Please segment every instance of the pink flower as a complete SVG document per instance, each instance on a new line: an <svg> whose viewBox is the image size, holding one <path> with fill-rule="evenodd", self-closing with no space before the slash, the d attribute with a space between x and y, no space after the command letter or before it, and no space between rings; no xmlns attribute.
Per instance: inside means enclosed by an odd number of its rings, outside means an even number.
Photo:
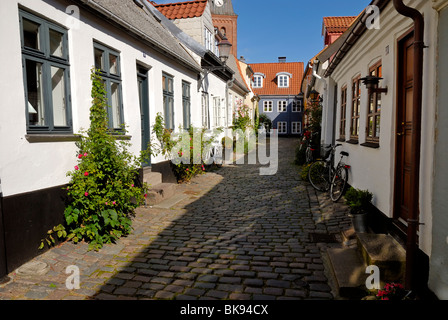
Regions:
<svg viewBox="0 0 448 320"><path fill-rule="evenodd" d="M147 194L144 194L145 199L147 196Z"/></svg>
<svg viewBox="0 0 448 320"><path fill-rule="evenodd" d="M80 159L84 156L81 154L79 154L78 157Z"/></svg>
<svg viewBox="0 0 448 320"><path fill-rule="evenodd" d="M108 202L105 202L105 205L108 205Z"/></svg>
<svg viewBox="0 0 448 320"><path fill-rule="evenodd" d="M84 157L87 157L88 155L88 153L84 153Z"/></svg>
<svg viewBox="0 0 448 320"><path fill-rule="evenodd" d="M79 170L79 167L77 166L73 167L76 169L74 170Z"/></svg>
<svg viewBox="0 0 448 320"><path fill-rule="evenodd" d="M90 173L86 172L85 171L84 176L88 176L89 174Z"/></svg>
<svg viewBox="0 0 448 320"><path fill-rule="evenodd" d="M88 191L87 193L86 191L84 195L87 197L89 195Z"/></svg>
<svg viewBox="0 0 448 320"><path fill-rule="evenodd" d="M116 205L116 202L114 201L111 203L114 205Z"/></svg>
<svg viewBox="0 0 448 320"><path fill-rule="evenodd" d="M133 189L134 185L134 184L132 184L131 186Z"/></svg>

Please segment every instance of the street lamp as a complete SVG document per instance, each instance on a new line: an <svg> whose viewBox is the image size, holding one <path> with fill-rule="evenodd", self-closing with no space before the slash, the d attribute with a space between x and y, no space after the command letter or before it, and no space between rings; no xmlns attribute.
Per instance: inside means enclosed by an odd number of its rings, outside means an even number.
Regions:
<svg viewBox="0 0 448 320"><path fill-rule="evenodd" d="M202 83L209 73L220 70L226 72L227 68L226 64L230 56L230 53L232 45L224 35L220 42L217 44L219 52L219 57L222 64L223 65L217 66L203 66L204 72L204 74L200 79L198 83L198 89L202 87ZM233 85L234 77L234 75L232 75L232 79L228 81L227 85L229 86L229 87Z"/></svg>
<svg viewBox="0 0 448 320"><path fill-rule="evenodd" d="M359 79L362 81L363 81L364 85L365 85L369 92L369 94L376 93L383 93L387 94L388 90L388 88L379 88L379 81L383 79L379 77L371 75L369 75L364 78Z"/></svg>
<svg viewBox="0 0 448 320"><path fill-rule="evenodd" d="M224 36L221 41L217 44L218 47L220 58L224 65L225 65L230 55L230 53L232 45L225 36Z"/></svg>

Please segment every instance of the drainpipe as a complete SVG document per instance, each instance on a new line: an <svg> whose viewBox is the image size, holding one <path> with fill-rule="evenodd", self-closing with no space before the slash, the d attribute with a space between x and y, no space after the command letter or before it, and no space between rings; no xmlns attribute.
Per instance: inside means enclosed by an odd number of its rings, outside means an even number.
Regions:
<svg viewBox="0 0 448 320"><path fill-rule="evenodd" d="M423 16L418 10L404 5L403 0L393 0L394 8L402 15L411 18L414 22L414 79L413 102L413 108L412 112L413 120L411 156L412 158L411 175L411 179L410 183L411 187L410 197L411 201L408 219L406 261L406 289L411 290L415 288L415 277L414 275L417 249L417 231L419 224L419 192L421 135L422 98L423 82L423 65L424 33L424 20Z"/></svg>

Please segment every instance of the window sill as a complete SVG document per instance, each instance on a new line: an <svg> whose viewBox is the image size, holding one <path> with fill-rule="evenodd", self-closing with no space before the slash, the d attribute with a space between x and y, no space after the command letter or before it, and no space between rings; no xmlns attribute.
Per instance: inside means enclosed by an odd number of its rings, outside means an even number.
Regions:
<svg viewBox="0 0 448 320"><path fill-rule="evenodd" d="M81 140L79 135L71 134L28 134L26 135L25 136L26 140L31 143L37 143L56 142L72 142Z"/></svg>
<svg viewBox="0 0 448 320"><path fill-rule="evenodd" d="M73 142L80 141L81 137L80 135L74 134L28 134L26 135L25 136L26 140L31 143L37 143L58 142ZM116 140L131 140L132 136L128 135L124 135L114 134L113 135Z"/></svg>
<svg viewBox="0 0 448 320"><path fill-rule="evenodd" d="M366 142L359 145L361 145L361 146L377 149L380 147L379 143L375 142Z"/></svg>
<svg viewBox="0 0 448 320"><path fill-rule="evenodd" d="M359 141L356 139L350 138L352 139L350 139L344 142L351 144L359 144Z"/></svg>

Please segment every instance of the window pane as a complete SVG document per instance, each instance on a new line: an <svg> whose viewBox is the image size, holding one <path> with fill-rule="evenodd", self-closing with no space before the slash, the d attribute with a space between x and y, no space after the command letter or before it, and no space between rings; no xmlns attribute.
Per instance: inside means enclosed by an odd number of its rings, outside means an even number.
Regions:
<svg viewBox="0 0 448 320"><path fill-rule="evenodd" d="M95 68L100 70L104 71L104 61L103 57L104 51L103 51L99 49L95 48L94 50Z"/></svg>
<svg viewBox="0 0 448 320"><path fill-rule="evenodd" d="M380 120L381 116L379 114L376 118L376 131L375 135L378 139L380 136Z"/></svg>
<svg viewBox="0 0 448 320"><path fill-rule="evenodd" d="M111 85L111 98L112 120L113 128L117 129L120 128L121 122L120 100L119 91L119 84L117 83L112 82Z"/></svg>
<svg viewBox="0 0 448 320"><path fill-rule="evenodd" d="M59 68L55 67L51 67L51 72L52 94L54 126L67 126L66 109L65 84L64 73L64 69Z"/></svg>
<svg viewBox="0 0 448 320"><path fill-rule="evenodd" d="M63 47L63 34L54 30L50 29L49 33L50 37L50 55L60 57L62 58L64 56Z"/></svg>
<svg viewBox="0 0 448 320"><path fill-rule="evenodd" d="M173 79L169 78L168 79L168 90L169 92L173 92Z"/></svg>
<svg viewBox="0 0 448 320"><path fill-rule="evenodd" d="M24 18L22 23L24 36L24 46L30 48L38 50L40 50L39 31L40 25Z"/></svg>
<svg viewBox="0 0 448 320"><path fill-rule="evenodd" d="M109 64L110 70L109 70L111 74L113 74L117 75L118 73L118 57L116 56L117 55L109 54Z"/></svg>
<svg viewBox="0 0 448 320"><path fill-rule="evenodd" d="M35 125L42 126L46 125L45 118L43 95L43 83L42 64L31 60L26 60L26 73L28 104L28 116L30 125Z"/></svg>

